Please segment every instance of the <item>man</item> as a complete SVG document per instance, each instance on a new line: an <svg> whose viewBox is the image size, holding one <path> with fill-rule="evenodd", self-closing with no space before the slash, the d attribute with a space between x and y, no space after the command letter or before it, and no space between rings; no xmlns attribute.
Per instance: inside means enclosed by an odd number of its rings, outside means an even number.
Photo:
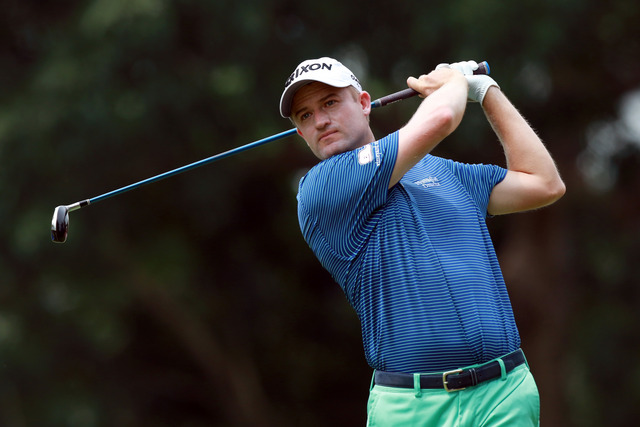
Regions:
<svg viewBox="0 0 640 427"><path fill-rule="evenodd" d="M523 354L507 291L485 222L486 216L536 209L557 201L566 191L554 162L542 142L489 75L472 75L478 64L472 61L441 65L429 74L406 80L424 99L405 127L377 141L369 126L371 98L354 75L343 65L330 57L301 62L287 81L280 102L281 116L290 118L312 151L321 161L299 182L298 213L303 236L324 267L340 285L360 319L366 359L374 371L368 406L368 426L434 425L479 426L502 425L533 426L539 424L539 394ZM481 105L505 152L507 169L492 165L466 165L428 154L461 123L469 99Z"/></svg>

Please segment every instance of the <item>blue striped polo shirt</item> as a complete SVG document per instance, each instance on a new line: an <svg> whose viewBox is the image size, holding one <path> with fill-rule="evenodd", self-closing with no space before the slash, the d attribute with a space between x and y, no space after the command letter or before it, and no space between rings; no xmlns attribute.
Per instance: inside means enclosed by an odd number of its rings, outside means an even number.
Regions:
<svg viewBox="0 0 640 427"><path fill-rule="evenodd" d="M491 165L470 165L428 155L415 166L392 188L388 189L398 150L398 132L350 152L334 156L317 164L301 179L298 194L298 215L303 236L321 263L339 284L359 317L366 359L371 367L381 370L412 373L437 372L488 361L520 348L520 339L504 281L485 221L489 197L493 187L506 177L506 169Z"/></svg>

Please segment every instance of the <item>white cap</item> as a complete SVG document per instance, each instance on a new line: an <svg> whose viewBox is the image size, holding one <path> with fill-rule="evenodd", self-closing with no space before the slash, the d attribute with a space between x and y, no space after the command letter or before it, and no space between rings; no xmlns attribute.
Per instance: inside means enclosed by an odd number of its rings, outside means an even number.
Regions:
<svg viewBox="0 0 640 427"><path fill-rule="evenodd" d="M315 81L324 83L334 87L345 87L352 86L362 93L362 87L359 81L351 71L341 63L333 58L323 57L323 58L307 60L299 64L294 71L289 77L285 83L285 88L282 94L280 102L280 112L283 118L288 118L291 114L291 106L293 98L297 90L302 86Z"/></svg>

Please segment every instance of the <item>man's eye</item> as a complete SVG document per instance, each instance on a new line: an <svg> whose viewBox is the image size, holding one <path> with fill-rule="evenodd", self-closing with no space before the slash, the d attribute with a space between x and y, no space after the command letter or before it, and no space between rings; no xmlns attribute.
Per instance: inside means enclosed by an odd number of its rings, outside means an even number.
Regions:
<svg viewBox="0 0 640 427"><path fill-rule="evenodd" d="M326 102L326 106L330 106L335 104L337 102L334 100L330 100Z"/></svg>
<svg viewBox="0 0 640 427"><path fill-rule="evenodd" d="M304 120L308 119L311 115L310 113L305 113L300 116L300 120Z"/></svg>

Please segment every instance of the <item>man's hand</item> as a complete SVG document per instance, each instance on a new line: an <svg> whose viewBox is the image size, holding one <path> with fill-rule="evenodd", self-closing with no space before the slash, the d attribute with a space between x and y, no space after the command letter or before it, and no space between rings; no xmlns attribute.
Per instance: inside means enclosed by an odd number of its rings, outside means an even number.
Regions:
<svg viewBox="0 0 640 427"><path fill-rule="evenodd" d="M454 69L462 73L463 75L468 76L473 75L478 68L477 62L473 61L461 61L463 62L451 63L453 64L443 63L439 64L435 69L448 68Z"/></svg>
<svg viewBox="0 0 640 427"><path fill-rule="evenodd" d="M419 78L411 77L407 78L407 85L419 93L421 98L425 98L440 88L445 84L453 79L457 78L460 75L454 69L448 68L440 68L442 69L437 69L425 75L421 75Z"/></svg>
<svg viewBox="0 0 640 427"><path fill-rule="evenodd" d="M474 75L473 72L478 69L478 64L474 61L464 61L450 64L443 63L438 65L436 69L448 68L456 70L462 73L467 79L469 87L468 99L474 102L478 102L482 105L485 96L489 88L493 86L499 87L495 80L487 75Z"/></svg>

